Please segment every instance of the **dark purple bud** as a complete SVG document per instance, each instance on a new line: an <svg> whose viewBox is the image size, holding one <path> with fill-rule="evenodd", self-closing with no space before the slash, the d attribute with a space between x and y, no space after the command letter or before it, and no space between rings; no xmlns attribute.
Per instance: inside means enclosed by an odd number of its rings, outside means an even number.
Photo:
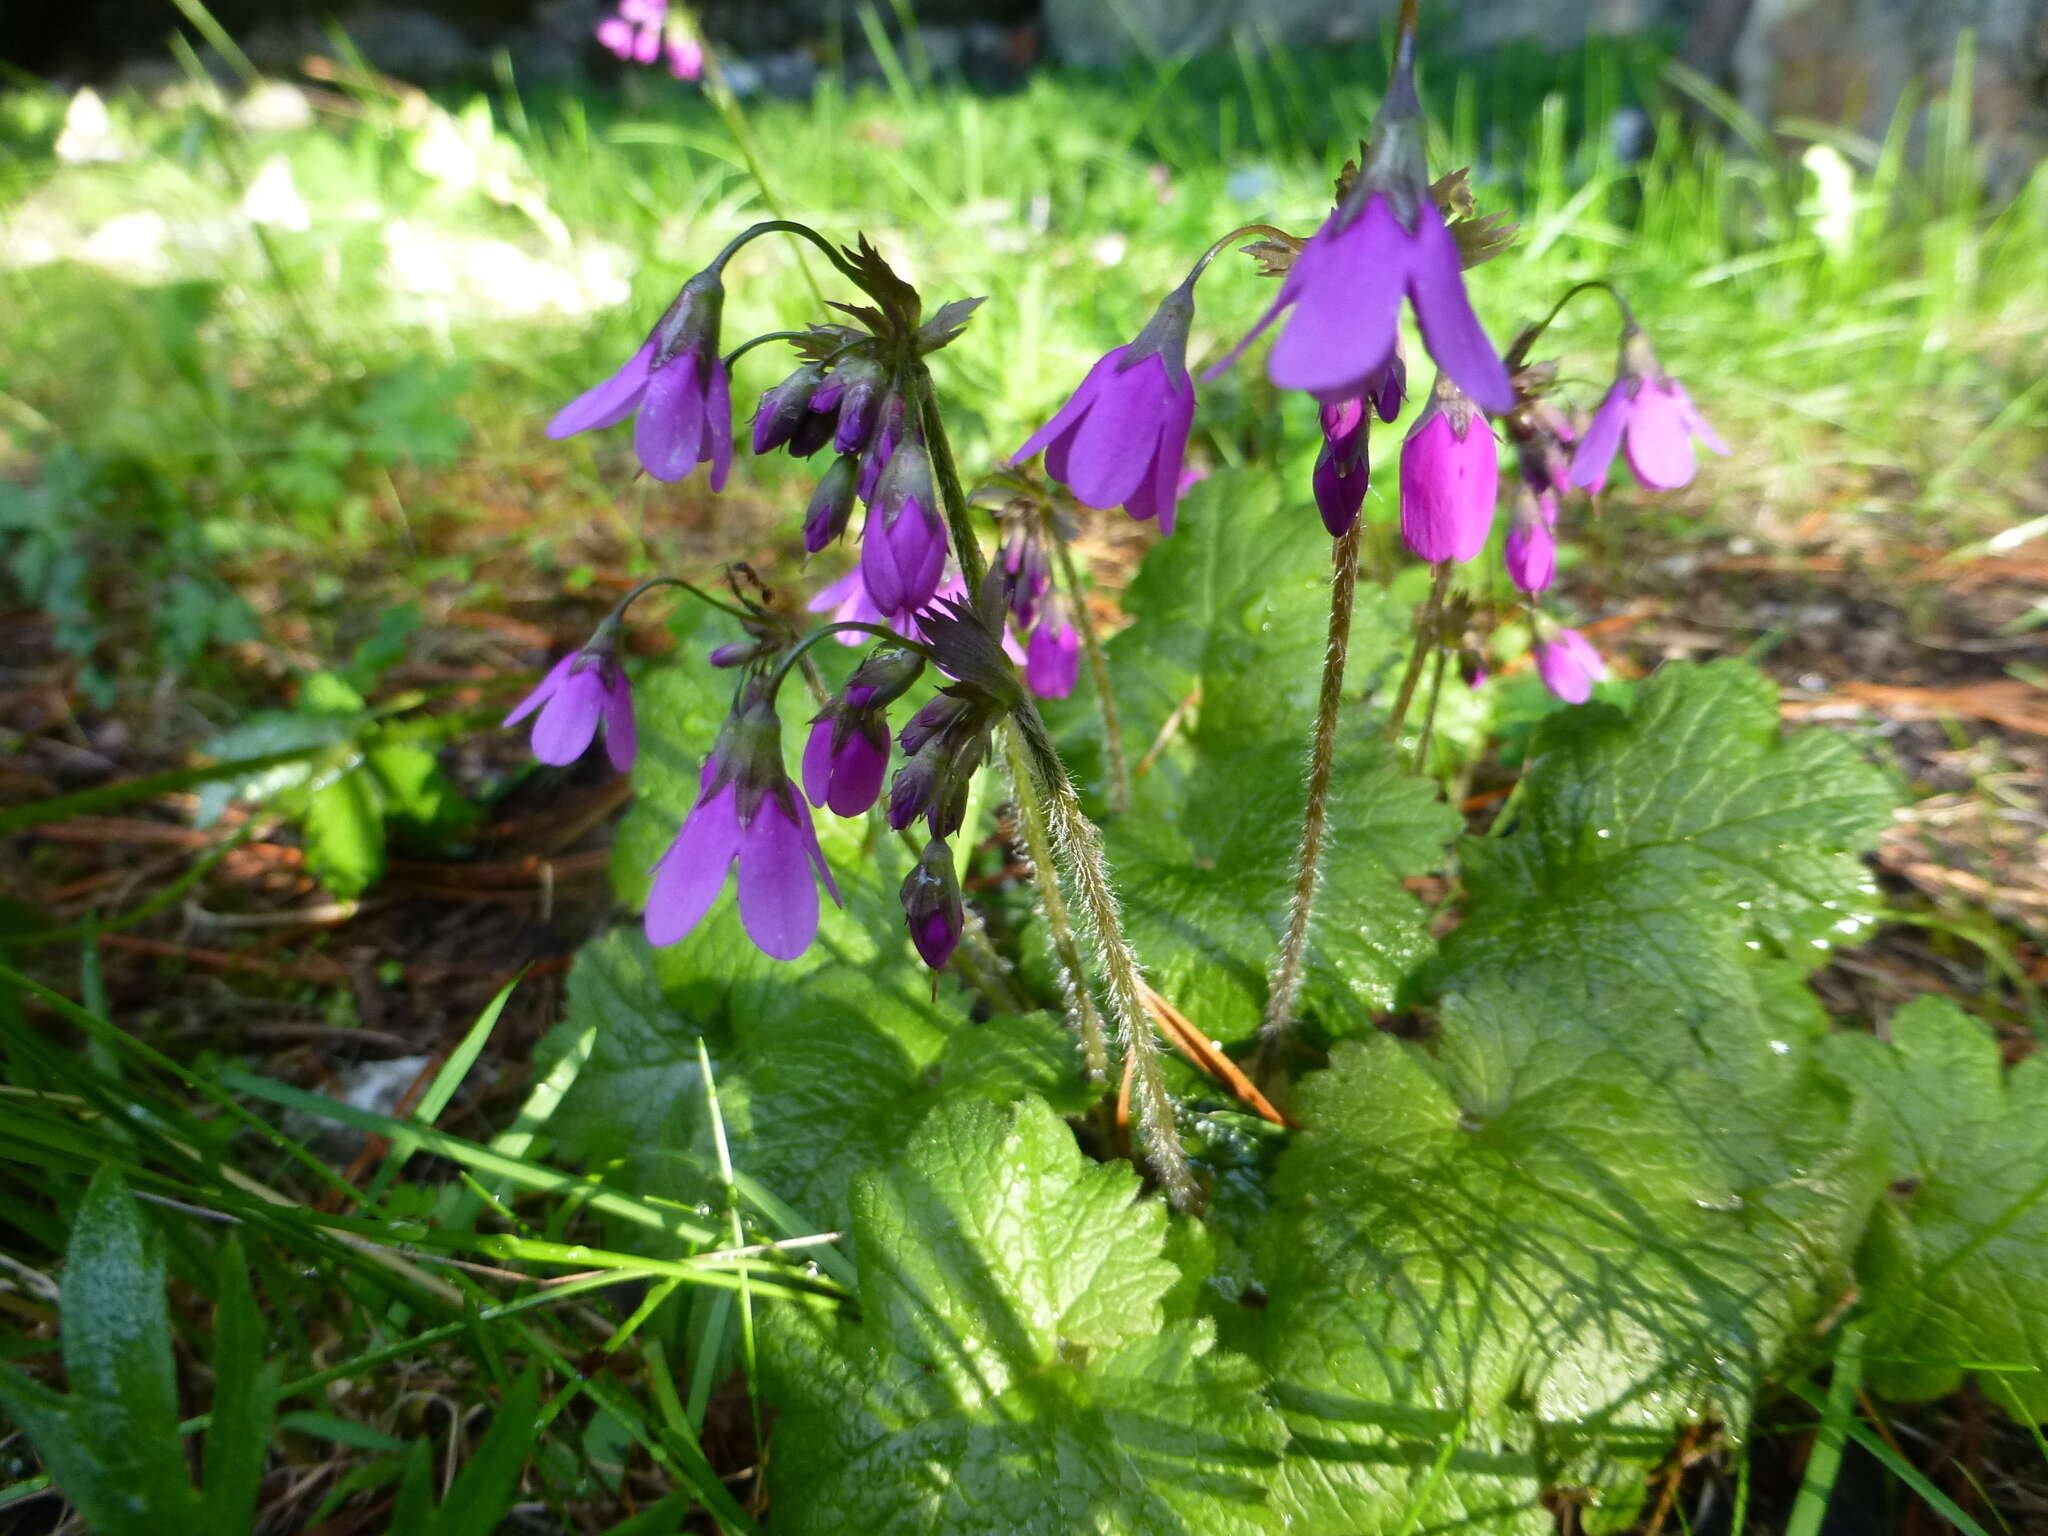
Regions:
<svg viewBox="0 0 2048 1536"><path fill-rule="evenodd" d="M1333 538L1346 534L1359 515L1369 483L1368 442L1369 416L1364 397L1322 404L1320 416L1325 440L1312 476L1312 489L1325 526Z"/></svg>
<svg viewBox="0 0 2048 1536"><path fill-rule="evenodd" d="M813 406L807 410L802 420L792 435L787 446L791 456L801 459L808 459L833 439L837 420L835 413Z"/></svg>
<svg viewBox="0 0 2048 1536"><path fill-rule="evenodd" d="M921 958L934 970L942 969L949 960L964 928L965 914L951 852L942 840L935 838L927 844L899 891L912 939Z"/></svg>
<svg viewBox="0 0 2048 1536"><path fill-rule="evenodd" d="M810 399L823 374L816 363L806 363L781 382L763 393L752 422L752 444L755 455L766 454L789 443L811 414Z"/></svg>
<svg viewBox="0 0 2048 1536"><path fill-rule="evenodd" d="M931 602L942 580L947 552L946 528L939 511L929 458L921 440L912 434L898 446L881 472L862 535L861 570L871 596L885 612L894 613L919 609Z"/></svg>
<svg viewBox="0 0 2048 1536"><path fill-rule="evenodd" d="M1533 595L1546 591L1554 580L1556 560L1554 532L1558 515L1556 498L1547 492L1540 496L1525 485L1519 488L1504 548L1504 564L1515 586L1525 593Z"/></svg>
<svg viewBox="0 0 2048 1536"><path fill-rule="evenodd" d="M887 820L893 830L902 831L930 808L936 796L941 772L938 753L918 752L896 771L891 783L888 801Z"/></svg>
<svg viewBox="0 0 2048 1536"><path fill-rule="evenodd" d="M856 356L840 366L828 383L825 399L837 405L835 446L842 452L858 452L866 447L888 388L888 377L881 364L871 359Z"/></svg>
<svg viewBox="0 0 2048 1536"><path fill-rule="evenodd" d="M808 553L817 553L842 536L853 509L860 468L857 456L842 454L836 458L816 487L807 508L803 529L804 545Z"/></svg>
<svg viewBox="0 0 2048 1536"><path fill-rule="evenodd" d="M864 815L879 797L889 758L889 737L886 721L878 710L855 707L842 700L827 706L814 720L803 760L804 791L814 805L829 807L836 814L847 819Z"/></svg>
<svg viewBox="0 0 2048 1536"><path fill-rule="evenodd" d="M920 676L925 663L920 653L907 647L884 644L876 647L860 664L849 679L845 691L847 702L879 710L900 698Z"/></svg>
<svg viewBox="0 0 2048 1536"><path fill-rule="evenodd" d="M970 701L954 694L941 692L921 707L898 735L898 742L905 754L914 757L923 753L925 746L937 737L973 713L974 707Z"/></svg>
<svg viewBox="0 0 2048 1536"><path fill-rule="evenodd" d="M728 643L715 648L708 654L707 660L712 667L724 669L740 666L753 659L759 652L759 646L753 639Z"/></svg>

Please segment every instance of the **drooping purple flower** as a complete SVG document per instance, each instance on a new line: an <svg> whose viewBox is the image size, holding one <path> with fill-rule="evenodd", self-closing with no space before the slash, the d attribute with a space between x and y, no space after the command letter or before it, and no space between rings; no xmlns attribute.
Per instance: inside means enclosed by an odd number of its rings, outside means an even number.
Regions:
<svg viewBox="0 0 2048 1536"><path fill-rule="evenodd" d="M1302 390L1322 401L1340 401L1366 393L1369 381L1380 380L1394 355L1402 297L1411 304L1426 347L1438 366L1488 411L1503 415L1513 406L1513 393L1503 361L1482 328L1467 296L1459 247L1430 195L1424 155L1424 125L1413 83L1411 37L1403 36L1392 81L1373 128L1367 160L1345 198L1295 256L1274 302L1252 331L1209 376L1226 367L1285 312L1292 310L1268 357L1269 376L1278 387Z"/></svg>
<svg viewBox="0 0 2048 1536"><path fill-rule="evenodd" d="M544 763L560 767L577 761L588 748L602 722L608 758L619 772L630 772L637 754L637 732L629 682L606 642L597 642L559 660L542 681L502 722L508 728L539 711L530 739L535 757Z"/></svg>
<svg viewBox="0 0 2048 1536"><path fill-rule="evenodd" d="M1590 698L1594 683L1607 675L1606 663L1595 648L1575 629L1559 629L1546 638L1539 636L1535 646L1536 667L1544 685L1553 695L1569 704L1582 704Z"/></svg>
<svg viewBox="0 0 2048 1536"><path fill-rule="evenodd" d="M620 0L617 13L600 21L596 29L597 40L618 58L650 65L660 53L668 0Z"/></svg>
<svg viewBox="0 0 2048 1536"><path fill-rule="evenodd" d="M1192 279L1170 293L1138 336L1102 357L1055 416L1012 455L1011 464L1020 464L1043 451L1048 475L1066 484L1081 503L1102 510L1122 506L1135 520L1159 519L1162 533L1171 533L1194 408L1194 394L1186 363L1187 333L1194 309Z"/></svg>
<svg viewBox="0 0 2048 1536"><path fill-rule="evenodd" d="M1363 397L1321 404L1319 411L1324 439L1311 479L1314 496L1328 533L1335 539L1348 531L1358 517L1369 483L1368 440L1369 415Z"/></svg>
<svg viewBox="0 0 2048 1536"><path fill-rule="evenodd" d="M1490 426L1461 389L1444 373L1439 371L1430 403L1411 429L1402 449L1400 468L1401 523L1404 541L1417 557L1429 562L1470 560L1483 550L1494 518L1499 476L1497 444Z"/></svg>
<svg viewBox="0 0 2048 1536"><path fill-rule="evenodd" d="M946 966L958 942L965 923L964 908L950 849L942 839L930 839L901 886L899 894L913 942L924 962L935 971Z"/></svg>
<svg viewBox="0 0 2048 1536"><path fill-rule="evenodd" d="M1690 483L1695 471L1694 437L1719 455L1728 449L1694 405L1682 385L1663 371L1641 330L1630 323L1624 330L1618 376L1594 415L1573 456L1570 476L1572 485L1591 489L1603 485L1617 451L1623 450L1638 481L1653 490L1673 490Z"/></svg>
<svg viewBox="0 0 2048 1536"><path fill-rule="evenodd" d="M1556 562L1555 531L1558 519L1557 498L1549 492L1537 493L1524 484L1519 490L1504 547L1504 564L1517 589L1532 596L1546 591L1554 581Z"/></svg>
<svg viewBox="0 0 2048 1536"><path fill-rule="evenodd" d="M636 413L635 447L645 472L663 482L678 482L700 463L711 464L710 488L723 489L732 457L732 419L729 378L718 348L723 295L722 281L714 269L691 277L640 348L619 372L566 405L551 421L546 432L554 439L611 426Z"/></svg>
<svg viewBox="0 0 2048 1536"><path fill-rule="evenodd" d="M658 947L679 941L702 919L724 886L728 872L737 864L739 909L745 931L758 948L775 959L794 959L808 948L819 926L819 883L837 904L840 898L817 841L809 809L782 769L780 725L765 696L752 692L730 718L700 777L700 795L668 850L656 864L644 920L648 941Z"/></svg>
<svg viewBox="0 0 2048 1536"><path fill-rule="evenodd" d="M1011 522L1006 532L1000 555L1011 614L1017 625L1028 628L1036 617L1039 604L1051 582L1050 557L1047 545L1047 534L1039 514L1026 502L1026 511Z"/></svg>
<svg viewBox="0 0 2048 1536"><path fill-rule="evenodd" d="M880 476L862 535L861 573L876 607L889 614L925 607L934 597L944 573L948 546L945 525L939 510L929 458L920 435L912 432L897 446Z"/></svg>
<svg viewBox="0 0 2048 1536"><path fill-rule="evenodd" d="M1032 693L1041 698L1067 698L1073 691L1078 679L1080 644L1078 635L1059 602L1055 600L1046 603L1030 636L1026 651L1025 680Z"/></svg>

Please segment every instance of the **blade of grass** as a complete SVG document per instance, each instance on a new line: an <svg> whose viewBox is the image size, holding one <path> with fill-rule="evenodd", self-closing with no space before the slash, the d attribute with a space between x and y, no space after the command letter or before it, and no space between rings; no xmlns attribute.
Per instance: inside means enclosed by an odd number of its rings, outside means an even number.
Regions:
<svg viewBox="0 0 2048 1536"><path fill-rule="evenodd" d="M1862 1381L1862 1325L1853 1321L1841 1330L1823 1414L1784 1536L1818 1536L1840 1471L1842 1453L1856 1409L1856 1396Z"/></svg>

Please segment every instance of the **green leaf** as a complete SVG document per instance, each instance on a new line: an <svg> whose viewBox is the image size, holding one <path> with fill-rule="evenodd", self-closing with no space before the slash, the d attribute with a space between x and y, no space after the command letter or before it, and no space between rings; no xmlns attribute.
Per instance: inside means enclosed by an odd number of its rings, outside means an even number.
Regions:
<svg viewBox="0 0 2048 1536"><path fill-rule="evenodd" d="M1276 1211L1257 1241L1270 1303L1260 1322L1262 1353L1298 1444L1283 1485L1302 1532L1394 1529L1447 1442L1454 1446L1422 1528L1549 1529L1533 1498L1542 1486L1582 1486L1595 1493L1587 1529L1613 1529L1631 1517L1643 1473L1661 1457L1676 1426L1708 1416L1741 1427L1756 1389L1846 1285L1848 1256L1877 1187L1874 1127L1812 1063L1792 1061L1736 1079L1701 1058L1648 1084L1630 1053L1510 976L1447 1007L1440 1059L1385 1035L1343 1045L1300 1089L1301 1135L1280 1163Z"/></svg>
<svg viewBox="0 0 2048 1536"><path fill-rule="evenodd" d="M451 1484L432 1525L436 1536L487 1536L498 1529L515 1496L518 1477L537 1434L538 1380L536 1369L529 1366L506 1393L484 1437Z"/></svg>
<svg viewBox="0 0 2048 1536"><path fill-rule="evenodd" d="M402 822L430 845L443 842L468 829L477 820L477 808L465 799L441 766L435 753L425 748L401 743L372 747L365 753L365 766L373 776L384 811L391 819Z"/></svg>
<svg viewBox="0 0 2048 1536"><path fill-rule="evenodd" d="M374 782L362 768L351 768L314 792L308 801L302 827L307 867L337 898L350 899L363 893L382 875L386 863L383 814Z"/></svg>
<svg viewBox="0 0 2048 1536"><path fill-rule="evenodd" d="M1109 828L1106 847L1127 907L1131 937L1157 988L1211 1037L1229 1043L1250 1038L1261 1022L1267 994L1267 971L1284 935L1295 881L1306 791L1300 748L1286 743L1209 750L1190 777L1185 804L1161 806L1148 794L1137 813ZM1393 1007L1405 980L1431 951L1423 911L1401 883L1405 876L1440 867L1458 821L1429 781L1403 774L1390 750L1372 738L1360 709L1337 760L1319 892L1306 961L1302 1008L1334 1036L1370 1028L1373 1015Z"/></svg>
<svg viewBox="0 0 2048 1536"><path fill-rule="evenodd" d="M710 1043L735 1164L822 1228L842 1224L850 1178L892 1151L942 1094L963 1093L1001 1104L1035 1092L1077 1111L1085 1101L1077 1052L1063 1026L1049 1014L970 1022L957 990L931 1001L921 993L920 974L902 963L884 985L859 968L808 957L792 965L767 960L745 942L734 924L717 938L654 951L632 930L618 930L585 947L570 978L570 1016L543 1047L543 1066L560 1051L581 1050L587 1058L549 1123L562 1155L588 1163L619 1161L632 1188L687 1199L708 1198L713 1163L696 1047L701 1033Z"/></svg>
<svg viewBox="0 0 2048 1536"><path fill-rule="evenodd" d="M0 1369L0 1405L27 1432L58 1486L91 1529L107 1536L156 1536L166 1529L199 1529L202 1504L190 1484L178 1430L175 1369L164 1292L163 1258L120 1176L105 1166L95 1175L77 1215L67 1250L60 1295L63 1353L71 1391L58 1395L11 1368Z"/></svg>
<svg viewBox="0 0 2048 1536"><path fill-rule="evenodd" d="M1890 1183L1858 1258L1858 1274L1868 1318L1867 1369L1872 1388L1889 1398L1917 1400L1946 1395L1976 1370L1990 1399L2034 1421L2048 1421L2048 1058L2036 1054L2007 1070L1991 1031L1944 998L1920 998L1893 1017L1888 1044L1864 1034L1844 1034L1828 1041L1828 1061L1845 1079L1868 1094L1891 1129Z"/></svg>
<svg viewBox="0 0 2048 1536"><path fill-rule="evenodd" d="M1511 834L1468 844L1464 861L1472 916L1445 950L1447 965L1482 970L1493 963L1495 945L1527 950L1526 926L1545 923L1544 939L1605 962L1608 949L1652 983L1693 987L1698 945L1680 932L1667 944L1663 929L1718 927L1756 953L1767 948L1812 965L1840 938L1854 938L1874 922L1875 890L1858 857L1889 821L1898 799L1892 782L1841 735L1814 729L1782 737L1772 684L1747 663L1725 659L1704 666L1668 665L1642 684L1630 713L1599 704L1556 713L1538 731Z"/></svg>
<svg viewBox="0 0 2048 1536"><path fill-rule="evenodd" d="M1134 622L1108 646L1132 762L1144 757L1170 718L1180 721L1151 773L1136 782L1133 814L1109 825L1106 842L1137 949L1158 988L1211 1037L1231 1043L1249 1037L1263 1017L1268 969L1286 927L1306 798L1306 759L1326 641L1330 545L1312 508L1277 505L1262 477L1224 474L1192 494L1201 499L1172 538L1153 546L1125 598ZM1405 777L1360 701L1345 710L1302 1008L1333 1034L1357 1031L1394 1003L1402 982L1430 950L1422 913L1400 880L1439 867L1458 821L1427 780ZM1393 657L1406 616L1383 591L1365 590L1357 597L1346 696L1362 701L1370 677Z"/></svg>
<svg viewBox="0 0 2048 1536"><path fill-rule="evenodd" d="M1029 1099L1007 1112L967 1099L947 1103L926 1120L896 1162L857 1180L853 1219L860 1274L859 1321L782 1308L770 1315L768 1381L782 1409L768 1463L778 1530L796 1533L883 1530L931 1536L1088 1532L1204 1536L1278 1529L1263 1491L1282 1433L1248 1361L1215 1351L1207 1323L1163 1320L1162 1301L1178 1274L1162 1253L1165 1209L1137 1199L1138 1183L1127 1164L1092 1165L1048 1106Z"/></svg>
<svg viewBox="0 0 2048 1536"><path fill-rule="evenodd" d="M217 1305L213 1349L214 1388L203 1471L204 1503L210 1528L226 1532L252 1529L281 1377L278 1366L263 1360L264 1332L239 1238L232 1235L222 1244L216 1268Z"/></svg>

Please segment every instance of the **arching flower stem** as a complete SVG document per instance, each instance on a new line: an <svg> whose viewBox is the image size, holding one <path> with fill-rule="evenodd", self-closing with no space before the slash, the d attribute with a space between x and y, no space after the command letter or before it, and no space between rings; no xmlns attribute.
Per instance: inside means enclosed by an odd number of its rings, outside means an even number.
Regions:
<svg viewBox="0 0 2048 1536"><path fill-rule="evenodd" d="M1537 341L1558 318L1568 303L1582 292L1597 290L1605 292L1619 309L1625 328L1635 326L1633 314L1624 296L1611 282L1601 279L1591 279L1575 284L1564 292L1542 320L1524 329L1516 338L1505 360L1507 366L1511 372L1520 368Z"/></svg>

